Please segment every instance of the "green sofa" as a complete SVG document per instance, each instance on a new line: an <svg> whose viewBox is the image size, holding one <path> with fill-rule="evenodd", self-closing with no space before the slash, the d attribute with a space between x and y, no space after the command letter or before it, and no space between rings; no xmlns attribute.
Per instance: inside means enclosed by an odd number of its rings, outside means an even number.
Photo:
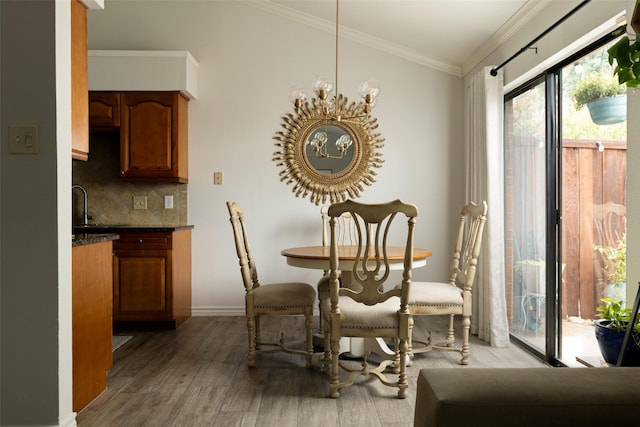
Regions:
<svg viewBox="0 0 640 427"><path fill-rule="evenodd" d="M640 426L640 368L484 368L460 367L440 369L433 368L420 370L417 384L414 426L447 427L458 426L472 427L486 426L547 427L558 426L567 427Z"/></svg>

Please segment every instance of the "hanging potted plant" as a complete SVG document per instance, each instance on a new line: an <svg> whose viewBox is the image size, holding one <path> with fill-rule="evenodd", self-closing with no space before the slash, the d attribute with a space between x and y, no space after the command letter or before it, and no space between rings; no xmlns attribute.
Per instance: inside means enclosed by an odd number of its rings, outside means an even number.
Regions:
<svg viewBox="0 0 640 427"><path fill-rule="evenodd" d="M622 347L623 340L631 317L631 308L624 308L623 301L610 298L602 298L605 305L597 308L597 315L601 318L595 321L595 335L602 355L604 359L608 364L615 365L618 359L619 353ZM623 362L623 366L640 366L640 316L636 321L628 345L628 349Z"/></svg>
<svg viewBox="0 0 640 427"><path fill-rule="evenodd" d="M618 83L617 79L602 72L596 72L587 75L578 82L573 94L577 111L586 105L589 111L592 121L598 125L606 125L618 123L626 120L626 90L625 86Z"/></svg>

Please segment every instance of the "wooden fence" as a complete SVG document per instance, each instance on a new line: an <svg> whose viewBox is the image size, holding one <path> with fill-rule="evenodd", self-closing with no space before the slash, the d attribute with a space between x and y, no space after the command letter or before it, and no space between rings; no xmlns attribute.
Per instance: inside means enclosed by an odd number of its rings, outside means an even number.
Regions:
<svg viewBox="0 0 640 427"><path fill-rule="evenodd" d="M607 281L602 269L603 261L602 255L594 249L594 245L615 244L611 236L620 235L626 231L624 217L615 218L609 228L608 238L603 238L596 220L603 204L626 205L626 143L617 141L575 140L564 140L562 152L562 279L562 317L573 316L589 319L596 319L596 308L600 303ZM545 148L536 139L521 137L507 144L505 182L505 208L507 284L506 289L508 316L513 327L524 324L525 328L537 328L544 319L544 293L536 293L531 297L531 284L527 284L523 278L522 260L545 259L545 248L546 222L544 208L546 202L545 187ZM544 288L544 282L538 286Z"/></svg>
<svg viewBox="0 0 640 427"><path fill-rule="evenodd" d="M564 316L577 316L588 319L595 318L596 308L600 303L607 281L602 271L603 259L601 254L594 249L594 245L614 245L616 234L620 236L626 231L625 216L614 217L608 231L603 234L598 232L599 207L609 204L626 206L626 143L617 141L571 140L564 140L562 156L563 171L562 194L562 259L564 264L562 304Z"/></svg>

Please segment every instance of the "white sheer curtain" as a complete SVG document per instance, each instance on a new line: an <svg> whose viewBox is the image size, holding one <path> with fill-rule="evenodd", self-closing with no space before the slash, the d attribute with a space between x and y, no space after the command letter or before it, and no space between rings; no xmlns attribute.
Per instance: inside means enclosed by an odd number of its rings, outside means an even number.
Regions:
<svg viewBox="0 0 640 427"><path fill-rule="evenodd" d="M491 67L486 67L469 79L466 88L465 141L466 199L478 202L486 200L488 205L487 221L483 238L483 245L473 291L473 310L471 332L496 347L505 347L509 345L509 333L506 309L504 247L504 192L503 131L503 75L500 69L496 77L490 74Z"/></svg>

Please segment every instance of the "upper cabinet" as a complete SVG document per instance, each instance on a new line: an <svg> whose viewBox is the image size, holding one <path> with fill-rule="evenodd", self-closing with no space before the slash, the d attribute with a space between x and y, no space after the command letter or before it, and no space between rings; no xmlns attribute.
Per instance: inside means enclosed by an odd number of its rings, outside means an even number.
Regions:
<svg viewBox="0 0 640 427"><path fill-rule="evenodd" d="M88 97L88 61L87 38L87 7L79 0L71 1L71 98L72 154L72 158L85 161L88 159L89 147Z"/></svg>
<svg viewBox="0 0 640 427"><path fill-rule="evenodd" d="M120 150L121 178L130 181L155 181L188 183L187 147L188 131L188 118L187 114L188 100L179 92L126 92L121 94L120 113Z"/></svg>
<svg viewBox="0 0 640 427"><path fill-rule="evenodd" d="M165 92L90 92L89 99L91 132L119 130L120 142L120 178L126 181L188 183L188 100L180 91Z"/></svg>
<svg viewBox="0 0 640 427"><path fill-rule="evenodd" d="M89 92L89 123L91 131L112 130L117 130L120 126L120 93L114 92Z"/></svg>

